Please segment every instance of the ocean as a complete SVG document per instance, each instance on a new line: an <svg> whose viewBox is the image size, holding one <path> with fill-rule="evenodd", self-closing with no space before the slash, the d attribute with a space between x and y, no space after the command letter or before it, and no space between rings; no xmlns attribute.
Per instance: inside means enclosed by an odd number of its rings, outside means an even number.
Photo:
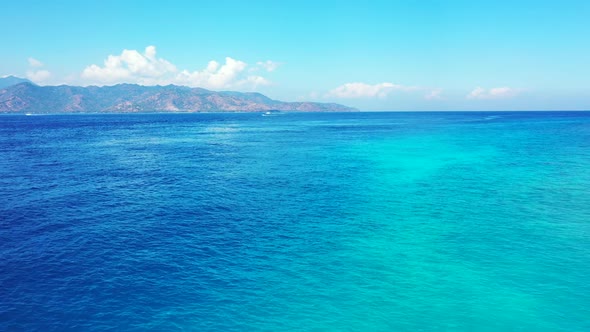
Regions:
<svg viewBox="0 0 590 332"><path fill-rule="evenodd" d="M264 116L258 113L0 116L0 331L569 331L590 331L590 112L358 112L354 113L281 113Z"/></svg>

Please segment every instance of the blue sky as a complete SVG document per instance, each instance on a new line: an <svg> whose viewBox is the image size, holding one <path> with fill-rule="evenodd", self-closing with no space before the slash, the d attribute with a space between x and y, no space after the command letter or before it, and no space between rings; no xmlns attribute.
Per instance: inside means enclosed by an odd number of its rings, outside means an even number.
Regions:
<svg viewBox="0 0 590 332"><path fill-rule="evenodd" d="M540 109L590 109L590 1L565 0L429 1L217 1L168 1L157 4L144 1L63 1L3 2L0 24L3 45L0 54L0 76L9 75L28 77L39 84L109 85L123 82L145 84L181 84L219 90L258 91L276 99L339 102L366 110L453 110Z"/></svg>

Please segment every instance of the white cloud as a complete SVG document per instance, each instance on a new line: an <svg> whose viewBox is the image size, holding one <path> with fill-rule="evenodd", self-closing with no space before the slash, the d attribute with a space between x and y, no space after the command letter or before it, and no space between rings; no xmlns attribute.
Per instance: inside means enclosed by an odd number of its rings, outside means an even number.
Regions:
<svg viewBox="0 0 590 332"><path fill-rule="evenodd" d="M477 87L466 96L467 99L502 99L511 98L517 96L522 90L508 87L502 87L492 88L487 90L481 87Z"/></svg>
<svg viewBox="0 0 590 332"><path fill-rule="evenodd" d="M265 61L260 61L256 63L258 67L262 68L267 71L270 72L274 71L275 70L281 65L280 63L269 60Z"/></svg>
<svg viewBox="0 0 590 332"><path fill-rule="evenodd" d="M43 65L43 63L35 58L29 57L28 60L29 66L32 67L42 67Z"/></svg>
<svg viewBox="0 0 590 332"><path fill-rule="evenodd" d="M26 75L28 79L36 83L41 83L45 81L51 77L51 73L47 70L29 70Z"/></svg>
<svg viewBox="0 0 590 332"><path fill-rule="evenodd" d="M26 73L26 77L30 80L36 83L42 83L49 79L51 75L50 71L44 69L40 69L44 64L40 61L34 58L30 57L29 56L28 61L30 69Z"/></svg>
<svg viewBox="0 0 590 332"><path fill-rule="evenodd" d="M394 91L402 91L406 92L419 90L419 88L400 85L387 82L372 85L359 82L353 83L346 83L328 92L327 97L348 98L371 98L373 97L384 98Z"/></svg>
<svg viewBox="0 0 590 332"><path fill-rule="evenodd" d="M438 100L442 99L442 95L441 97L443 90L440 88L436 88L427 93L424 97L427 100Z"/></svg>
<svg viewBox="0 0 590 332"><path fill-rule="evenodd" d="M85 68L81 76L87 83L96 84L135 83L146 85L159 85L175 84L217 89L236 87L247 88L270 84L268 80L261 76L249 76L245 74L248 66L245 62L228 57L225 58L225 63L221 64L216 61L210 61L204 69L192 71L186 69L180 70L172 63L162 58L157 58L155 46L148 46L143 53L133 50L125 50L119 55L109 55L102 67L94 64Z"/></svg>
<svg viewBox="0 0 590 332"><path fill-rule="evenodd" d="M200 71L195 71L191 72L184 70L177 75L174 80L177 83L192 86L198 86L212 88L224 88L237 85L238 78L239 74L243 72L247 65L246 63L226 56L225 64L221 65L215 61L210 61L207 67Z"/></svg>
<svg viewBox="0 0 590 332"><path fill-rule="evenodd" d="M261 76L252 75L247 77L244 83L250 83L254 85L254 87L258 86L269 85L272 83L265 78Z"/></svg>
<svg viewBox="0 0 590 332"><path fill-rule="evenodd" d="M148 46L143 54L135 50L129 50L125 49L120 55L109 55L105 61L103 67L93 64L85 68L81 75L83 79L103 83L118 83L122 82L135 83L148 83L156 79L177 72L176 66L165 60L156 58L156 50L154 46Z"/></svg>

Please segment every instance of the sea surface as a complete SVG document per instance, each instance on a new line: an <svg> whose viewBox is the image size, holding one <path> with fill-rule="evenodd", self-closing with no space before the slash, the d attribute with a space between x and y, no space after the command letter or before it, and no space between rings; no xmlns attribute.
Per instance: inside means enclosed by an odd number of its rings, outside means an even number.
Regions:
<svg viewBox="0 0 590 332"><path fill-rule="evenodd" d="M389 113L284 113L268 116L256 114L179 114L0 116L0 331L538 331L590 331L590 112L467 112Z"/></svg>

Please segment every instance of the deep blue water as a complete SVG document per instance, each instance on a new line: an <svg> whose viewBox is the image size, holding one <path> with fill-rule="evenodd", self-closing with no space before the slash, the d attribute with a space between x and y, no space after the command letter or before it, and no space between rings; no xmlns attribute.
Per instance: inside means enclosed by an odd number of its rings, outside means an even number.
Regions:
<svg viewBox="0 0 590 332"><path fill-rule="evenodd" d="M263 117L259 114L177 114L0 116L0 331L516 331L590 331L590 112L445 113L387 113L285 114Z"/></svg>

